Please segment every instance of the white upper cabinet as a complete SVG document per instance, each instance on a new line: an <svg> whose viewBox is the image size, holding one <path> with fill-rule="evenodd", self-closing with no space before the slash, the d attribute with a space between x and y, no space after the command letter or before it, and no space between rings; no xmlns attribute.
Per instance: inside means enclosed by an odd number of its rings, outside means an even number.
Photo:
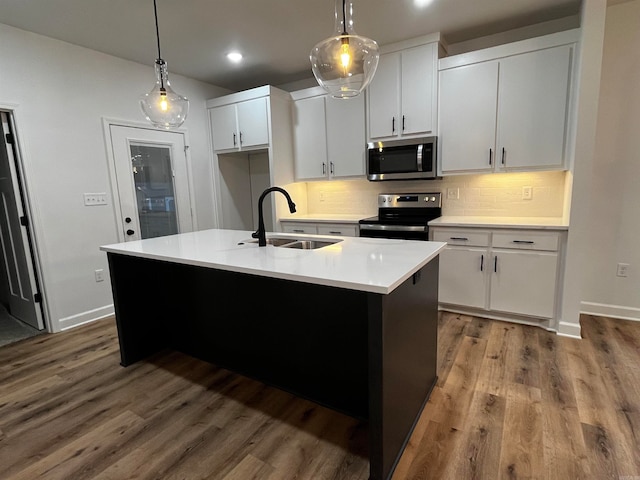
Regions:
<svg viewBox="0 0 640 480"><path fill-rule="evenodd" d="M295 178L299 180L326 179L328 170L327 159L327 136L325 122L325 98L321 96L299 99L294 102L293 122L294 126L294 158Z"/></svg>
<svg viewBox="0 0 640 480"><path fill-rule="evenodd" d="M444 163L442 169L447 172L492 171L494 165L498 78L498 62L486 62L456 68L440 72L440 85L439 154Z"/></svg>
<svg viewBox="0 0 640 480"><path fill-rule="evenodd" d="M365 139L365 104L364 95L348 99L334 99L329 96L325 96L327 144L327 149L329 164L329 172L332 178L364 176L366 172L365 165L366 144Z"/></svg>
<svg viewBox="0 0 640 480"><path fill-rule="evenodd" d="M500 149L500 159L499 168L518 169L534 167L543 168L547 167L556 168L563 166L566 137L567 113L571 57L571 46L558 47L511 57L500 60L500 71L498 109L498 126L497 145Z"/></svg>
<svg viewBox="0 0 640 480"><path fill-rule="evenodd" d="M377 71L368 89L367 97L368 105L368 140L384 140L415 137L434 134L436 130L436 104L437 100L436 79L438 52L438 42L430 43L387 53L381 55Z"/></svg>
<svg viewBox="0 0 640 480"><path fill-rule="evenodd" d="M567 141L570 110L571 75L575 32L569 31L507 45L447 58L440 62L439 83L439 153L440 174L565 169L567 165ZM489 58L493 55L501 58Z"/></svg>
<svg viewBox="0 0 640 480"><path fill-rule="evenodd" d="M226 151L247 150L266 147L269 143L269 136L267 102L267 98L264 97L215 107L210 109L213 144L215 151Z"/></svg>
<svg viewBox="0 0 640 480"><path fill-rule="evenodd" d="M365 119L364 98L360 96L344 100L337 100L321 93L320 88L313 88L293 93L294 103L293 107L295 180L324 180L334 178L365 176Z"/></svg>

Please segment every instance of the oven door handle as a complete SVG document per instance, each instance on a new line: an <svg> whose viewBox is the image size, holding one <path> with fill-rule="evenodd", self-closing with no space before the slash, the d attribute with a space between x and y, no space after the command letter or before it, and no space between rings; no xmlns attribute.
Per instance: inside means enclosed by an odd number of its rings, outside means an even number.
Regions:
<svg viewBox="0 0 640 480"><path fill-rule="evenodd" d="M360 224L360 230L369 230L384 231L395 232L393 231L402 232L427 232L427 226L417 226L395 225L390 225L368 224Z"/></svg>

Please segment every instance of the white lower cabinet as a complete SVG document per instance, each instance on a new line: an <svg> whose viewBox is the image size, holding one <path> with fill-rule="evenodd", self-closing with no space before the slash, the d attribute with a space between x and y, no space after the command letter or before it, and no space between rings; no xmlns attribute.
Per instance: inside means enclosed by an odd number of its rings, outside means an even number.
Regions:
<svg viewBox="0 0 640 480"><path fill-rule="evenodd" d="M505 314L542 319L552 319L556 317L557 294L561 246L561 232L526 230L482 230L467 228L431 227L431 240L449 243L440 256L439 291L439 304L497 313L498 316Z"/></svg>
<svg viewBox="0 0 640 480"><path fill-rule="evenodd" d="M348 237L357 237L359 234L359 226L356 224L347 223L301 222L292 222L281 220L282 224L282 231L286 233L314 234L325 235L343 236Z"/></svg>
<svg viewBox="0 0 640 480"><path fill-rule="evenodd" d="M544 318L553 318L555 311L556 283L557 274L558 256L557 252L512 251L499 249L493 251L493 263L491 272L490 297L489 304L492 310Z"/></svg>

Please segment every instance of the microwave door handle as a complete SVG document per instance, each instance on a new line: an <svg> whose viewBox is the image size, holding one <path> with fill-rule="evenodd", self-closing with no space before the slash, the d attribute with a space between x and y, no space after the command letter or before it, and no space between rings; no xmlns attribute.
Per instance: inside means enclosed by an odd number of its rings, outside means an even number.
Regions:
<svg viewBox="0 0 640 480"><path fill-rule="evenodd" d="M423 144L419 144L417 148L417 169L419 172L423 171Z"/></svg>

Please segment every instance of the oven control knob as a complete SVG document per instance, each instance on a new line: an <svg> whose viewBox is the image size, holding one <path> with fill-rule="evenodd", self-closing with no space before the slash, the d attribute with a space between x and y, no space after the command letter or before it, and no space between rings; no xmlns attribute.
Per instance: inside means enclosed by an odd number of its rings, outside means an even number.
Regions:
<svg viewBox="0 0 640 480"><path fill-rule="evenodd" d="M431 197L431 201L434 202L435 202L436 198L435 197Z"/></svg>
<svg viewBox="0 0 640 480"><path fill-rule="evenodd" d="M424 197L424 202L428 202L429 200L429 198L428 197Z"/></svg>

